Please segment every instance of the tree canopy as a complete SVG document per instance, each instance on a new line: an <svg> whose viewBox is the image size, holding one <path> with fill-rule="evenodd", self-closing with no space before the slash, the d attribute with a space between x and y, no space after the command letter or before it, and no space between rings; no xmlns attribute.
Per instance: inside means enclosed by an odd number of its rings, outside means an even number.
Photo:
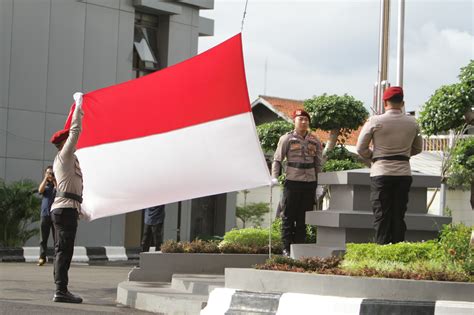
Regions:
<svg viewBox="0 0 474 315"><path fill-rule="evenodd" d="M335 146L337 141L343 144L350 133L360 127L367 119L369 114L361 101L357 100L352 96L346 94L342 95L329 95L325 94L308 99L304 103L305 110L308 111L311 117L311 127L318 128L326 131L330 131L329 139L324 152L332 150ZM342 138L338 139L341 134Z"/></svg>
<svg viewBox="0 0 474 315"><path fill-rule="evenodd" d="M311 114L311 126L317 128L328 131L335 129L343 129L352 130L356 129L366 121L368 117L368 112L361 101L357 100L352 96L345 94L343 96L322 94L324 95L314 97L305 101L304 104L304 108Z"/></svg>
<svg viewBox="0 0 474 315"><path fill-rule="evenodd" d="M467 124L473 124L473 118L472 107L474 104L474 60L471 60L469 64L462 68L458 77L460 82L449 85L444 85L437 90L424 105L420 113L419 122L423 133L429 136L434 135L451 130L458 130L463 128Z"/></svg>
<svg viewBox="0 0 474 315"><path fill-rule="evenodd" d="M293 130L294 126L290 123L285 121L272 121L274 122L265 123L257 126L257 131L262 149L266 152L275 151L277 147L279 139L282 135Z"/></svg>

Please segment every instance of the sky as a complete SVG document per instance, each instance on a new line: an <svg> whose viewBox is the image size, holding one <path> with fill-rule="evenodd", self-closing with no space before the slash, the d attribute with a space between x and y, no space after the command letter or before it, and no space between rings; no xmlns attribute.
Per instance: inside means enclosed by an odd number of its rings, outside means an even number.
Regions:
<svg viewBox="0 0 474 315"><path fill-rule="evenodd" d="M378 62L380 0L305 0L249 0L242 34L245 64L250 101L254 101L260 95L266 95L301 100L325 93L342 95L346 93L362 101L368 109L372 105L374 84L377 78ZM405 35L404 90L407 111L418 111L440 85L456 83L460 68L468 64L474 57L474 0L405 0ZM199 38L199 52L203 52L240 32L246 0L215 0L213 10L202 10L200 15L214 20L214 36ZM389 80L393 87L396 81L398 0L391 0L390 35Z"/></svg>

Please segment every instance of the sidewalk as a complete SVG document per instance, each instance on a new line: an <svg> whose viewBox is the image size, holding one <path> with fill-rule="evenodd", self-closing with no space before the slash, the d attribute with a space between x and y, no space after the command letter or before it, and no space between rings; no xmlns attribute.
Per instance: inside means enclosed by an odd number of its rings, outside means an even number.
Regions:
<svg viewBox="0 0 474 315"><path fill-rule="evenodd" d="M141 248L128 248L117 246L91 247L76 246L74 248L74 255L71 262L80 262L84 263L102 261L102 262L113 261L138 261ZM39 257L39 247L20 247L16 248L0 248L0 262L37 262ZM52 261L54 250L53 248L48 248L47 253L48 261Z"/></svg>
<svg viewBox="0 0 474 315"><path fill-rule="evenodd" d="M83 297L84 302L80 304L54 303L52 299L55 288L53 280L53 266L49 264L39 267L31 263L0 263L0 315L7 314L66 314L70 315L83 314L131 314L142 315L151 313L128 308L117 304L116 299L117 285L127 279L127 275L130 270L130 266L95 266L72 264L69 274L70 280L69 290Z"/></svg>

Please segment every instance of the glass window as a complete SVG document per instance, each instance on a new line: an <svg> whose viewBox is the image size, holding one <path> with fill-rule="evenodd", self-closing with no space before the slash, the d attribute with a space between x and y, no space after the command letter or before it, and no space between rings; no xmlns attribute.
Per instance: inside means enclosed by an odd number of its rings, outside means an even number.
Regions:
<svg viewBox="0 0 474 315"><path fill-rule="evenodd" d="M160 69L160 63L158 57L158 17L151 15L140 13L137 12L135 16L134 41L133 58L133 68L135 72L135 77L140 77L158 70Z"/></svg>

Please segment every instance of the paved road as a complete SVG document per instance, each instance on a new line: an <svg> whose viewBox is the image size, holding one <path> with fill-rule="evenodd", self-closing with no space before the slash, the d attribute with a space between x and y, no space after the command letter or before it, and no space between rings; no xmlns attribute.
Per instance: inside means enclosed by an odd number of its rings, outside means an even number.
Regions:
<svg viewBox="0 0 474 315"><path fill-rule="evenodd" d="M151 313L128 308L116 304L116 292L118 283L126 280L132 266L95 266L72 264L69 275L70 281L69 287L70 291L83 297L84 301L80 304L54 303L52 299L55 287L53 281L53 266L49 264L39 267L32 263L0 263L0 315L8 314L17 315L26 314L30 315L43 314L65 314L69 315L84 314L151 314Z"/></svg>

